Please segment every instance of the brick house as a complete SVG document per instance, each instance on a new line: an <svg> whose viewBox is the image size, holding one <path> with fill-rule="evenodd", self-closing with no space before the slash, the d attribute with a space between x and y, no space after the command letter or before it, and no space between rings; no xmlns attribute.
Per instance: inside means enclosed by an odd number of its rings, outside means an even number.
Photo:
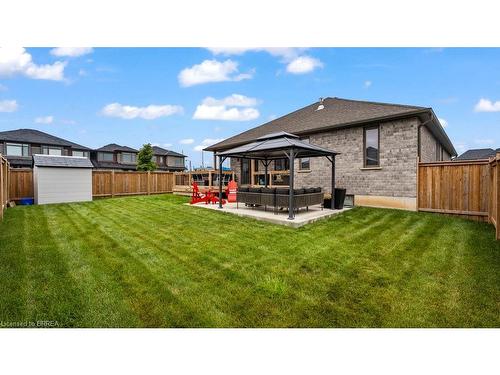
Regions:
<svg viewBox="0 0 500 375"><path fill-rule="evenodd" d="M353 196L356 205L416 209L417 158L424 162L449 160L458 154L436 116L431 108L394 104L359 101L337 98L326 98L286 115L222 141L205 149L214 152L227 150L252 141L264 135L282 131L297 135L303 140L340 153L336 159L336 186L346 188L347 194ZM295 187L322 187L325 192L330 193L331 170L329 162L325 158L297 159L294 166L295 172ZM233 158L229 162L241 185L263 185L263 168L262 162ZM269 170L271 186L288 185L288 166L287 159L271 163Z"/></svg>
<svg viewBox="0 0 500 375"><path fill-rule="evenodd" d="M75 143L34 129L19 129L15 130L0 132L0 154L6 156L12 168L19 168L24 167L31 168L33 163L32 156L36 154L89 157L91 149Z"/></svg>

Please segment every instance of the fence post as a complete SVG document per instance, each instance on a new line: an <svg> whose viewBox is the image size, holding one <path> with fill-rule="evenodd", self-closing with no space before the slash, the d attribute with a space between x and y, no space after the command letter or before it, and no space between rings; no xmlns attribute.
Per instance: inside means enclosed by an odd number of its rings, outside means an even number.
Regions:
<svg viewBox="0 0 500 375"><path fill-rule="evenodd" d="M4 183L3 178L4 180L4 160L2 156L0 154L0 220L3 220L4 202Z"/></svg>
<svg viewBox="0 0 500 375"><path fill-rule="evenodd" d="M115 193L115 172L113 169L111 172L111 197L114 197Z"/></svg>
<svg viewBox="0 0 500 375"><path fill-rule="evenodd" d="M149 170L147 172L147 195L150 195L151 188L150 186L151 178L151 174Z"/></svg>
<svg viewBox="0 0 500 375"><path fill-rule="evenodd" d="M500 152L497 152L496 155L495 159L496 177L496 181L493 182L496 184L496 191L497 195L496 200L496 208L492 208L497 210L496 211L496 239L499 240L500 238Z"/></svg>

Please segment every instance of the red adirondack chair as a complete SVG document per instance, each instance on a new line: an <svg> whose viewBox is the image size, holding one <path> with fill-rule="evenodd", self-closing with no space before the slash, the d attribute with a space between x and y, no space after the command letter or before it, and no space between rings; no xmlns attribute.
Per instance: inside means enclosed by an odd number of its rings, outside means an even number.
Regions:
<svg viewBox="0 0 500 375"><path fill-rule="evenodd" d="M190 204L195 204L204 202L206 204L214 204L219 202L219 199L217 195L209 190L202 192L199 188L197 183L193 181L192 188L192 192ZM222 204L226 204L226 200L222 199Z"/></svg>

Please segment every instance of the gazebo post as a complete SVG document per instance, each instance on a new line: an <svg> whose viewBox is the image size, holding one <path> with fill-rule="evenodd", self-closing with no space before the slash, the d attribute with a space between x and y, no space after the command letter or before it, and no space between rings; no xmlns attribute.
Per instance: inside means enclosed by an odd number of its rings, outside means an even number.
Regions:
<svg viewBox="0 0 500 375"><path fill-rule="evenodd" d="M264 161L265 169L265 186L267 189L268 185L268 166L269 164L267 159L266 157Z"/></svg>
<svg viewBox="0 0 500 375"><path fill-rule="evenodd" d="M289 210L288 220L293 220L294 218L294 209L293 205L294 201L294 164L295 153L293 148L290 149L289 162L290 165L289 170L290 175L289 178L289 207L288 212Z"/></svg>
<svg viewBox="0 0 500 375"><path fill-rule="evenodd" d="M223 208L222 203L222 185L223 187L222 180L223 175L222 170L222 165L225 158L224 158L221 156L219 156L219 209L221 209Z"/></svg>
<svg viewBox="0 0 500 375"><path fill-rule="evenodd" d="M334 209L334 205L335 187L335 154L332 154L331 165L332 169L331 174L331 208L332 210Z"/></svg>

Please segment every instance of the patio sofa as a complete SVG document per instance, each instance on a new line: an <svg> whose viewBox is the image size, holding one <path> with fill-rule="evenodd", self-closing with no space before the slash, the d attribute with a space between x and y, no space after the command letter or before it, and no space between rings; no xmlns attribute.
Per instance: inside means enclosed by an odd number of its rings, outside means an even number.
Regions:
<svg viewBox="0 0 500 375"><path fill-rule="evenodd" d="M281 208L288 208L289 204L289 189L283 188L267 188L245 187L240 187L237 192L237 204L243 203L247 206L264 206L266 210L268 206L273 207L275 211ZM323 193L321 188L308 188L304 189L294 189L293 203L294 209L307 208L311 206L323 203Z"/></svg>

